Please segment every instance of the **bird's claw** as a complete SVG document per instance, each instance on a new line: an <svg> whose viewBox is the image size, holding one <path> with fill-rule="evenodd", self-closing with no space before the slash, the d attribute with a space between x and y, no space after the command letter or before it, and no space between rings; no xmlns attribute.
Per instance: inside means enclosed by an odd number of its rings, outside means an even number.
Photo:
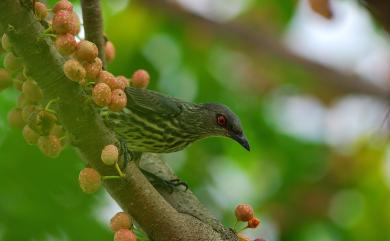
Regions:
<svg viewBox="0 0 390 241"><path fill-rule="evenodd" d="M179 179L164 180L164 179L152 173L141 168L142 173L145 175L152 184L154 186L160 186L169 190L170 193L173 193L174 189L180 186L184 186L186 191L188 190L188 186L187 183L184 182Z"/></svg>
<svg viewBox="0 0 390 241"><path fill-rule="evenodd" d="M119 139L120 153L122 156L123 154L123 160L124 160L122 168L123 169L125 168L131 159L130 154L128 149L127 144L123 139Z"/></svg>
<svg viewBox="0 0 390 241"><path fill-rule="evenodd" d="M127 143L125 140L121 139L119 139L120 156L121 155L123 155L123 160L124 160L123 164L122 169L126 168L127 164L131 161L135 161L137 165L138 165L142 155L142 153L138 152L133 152L128 149Z"/></svg>
<svg viewBox="0 0 390 241"><path fill-rule="evenodd" d="M166 184L172 188L172 187L176 187L183 186L185 189L186 192L188 189L188 184L186 182L182 181L179 179L171 179L173 180L165 181Z"/></svg>

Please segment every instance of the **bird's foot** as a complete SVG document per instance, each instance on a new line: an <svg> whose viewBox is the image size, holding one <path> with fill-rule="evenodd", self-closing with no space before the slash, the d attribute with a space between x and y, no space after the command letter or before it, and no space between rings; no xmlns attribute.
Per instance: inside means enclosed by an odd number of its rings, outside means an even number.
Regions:
<svg viewBox="0 0 390 241"><path fill-rule="evenodd" d="M170 193L173 193L174 189L180 186L184 186L186 192L188 190L188 186L187 183L184 182L179 179L165 180L162 178L156 175L155 174L141 168L140 167L141 172L145 175L152 184L154 186L160 186L169 190Z"/></svg>
<svg viewBox="0 0 390 241"><path fill-rule="evenodd" d="M120 139L119 140L119 146L121 155L123 155L123 163L122 168L120 168L118 163L116 163L116 168L119 174L124 177L124 173L121 171L125 169L127 165L130 161L134 161L138 162L140 160L142 153L138 152L133 152L129 151L126 140ZM138 166L138 163L137 164Z"/></svg>

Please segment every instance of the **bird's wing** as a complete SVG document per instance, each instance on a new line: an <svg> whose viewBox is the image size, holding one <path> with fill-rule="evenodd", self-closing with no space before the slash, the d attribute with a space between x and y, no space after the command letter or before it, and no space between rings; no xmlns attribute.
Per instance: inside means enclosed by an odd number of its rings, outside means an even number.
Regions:
<svg viewBox="0 0 390 241"><path fill-rule="evenodd" d="M165 96L156 92L145 89L135 88L131 87L127 87L125 90L127 97L127 107L131 110L136 110L146 114L148 113L152 113L164 116L172 116L170 117L176 116L181 113L182 110L181 105L176 99L171 97Z"/></svg>

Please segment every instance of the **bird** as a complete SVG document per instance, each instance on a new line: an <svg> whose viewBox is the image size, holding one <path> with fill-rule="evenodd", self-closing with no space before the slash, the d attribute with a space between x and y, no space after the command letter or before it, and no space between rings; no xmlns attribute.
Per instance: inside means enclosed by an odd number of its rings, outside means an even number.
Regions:
<svg viewBox="0 0 390 241"><path fill-rule="evenodd" d="M214 103L194 103L181 100L149 89L130 87L126 87L125 92L127 99L127 103L124 109L118 112L106 109L102 115L105 124L116 136L124 146L125 151L128 149L132 160L138 161L143 153L167 153L179 151L198 140L213 136L218 136L230 138L237 142L247 150L250 151L250 146L248 141L244 134L242 126L239 117L225 105Z"/></svg>

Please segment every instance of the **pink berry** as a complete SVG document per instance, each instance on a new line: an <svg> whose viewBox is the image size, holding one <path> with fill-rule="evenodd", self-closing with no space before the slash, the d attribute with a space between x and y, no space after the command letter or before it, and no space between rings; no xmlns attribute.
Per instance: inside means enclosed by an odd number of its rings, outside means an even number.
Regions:
<svg viewBox="0 0 390 241"><path fill-rule="evenodd" d="M66 56L70 55L71 54L76 50L77 44L75 37L71 34L70 33L66 33L62 35L58 35L55 42L55 46L61 55Z"/></svg>
<svg viewBox="0 0 390 241"><path fill-rule="evenodd" d="M25 123L29 123L30 119L33 114L33 113L37 113L39 111L39 107L35 105L31 104L26 104L22 109L22 117L25 122Z"/></svg>
<svg viewBox="0 0 390 241"><path fill-rule="evenodd" d="M86 76L86 72L84 68L78 61L73 59L69 59L64 63L64 67L63 67L65 75L71 80L74 81L79 82L83 80Z"/></svg>
<svg viewBox="0 0 390 241"><path fill-rule="evenodd" d="M111 100L111 95L112 95L110 87L107 84L103 83L97 83L93 89L92 94L92 98L95 104L102 107L107 106L110 104Z"/></svg>
<svg viewBox="0 0 390 241"><path fill-rule="evenodd" d="M78 15L74 12L72 12L71 20L72 22L71 26L70 31L71 34L76 35L80 32L80 21Z"/></svg>
<svg viewBox="0 0 390 241"><path fill-rule="evenodd" d="M17 74L15 78L12 79L13 85L17 90L22 91L22 86L24 82L25 81L27 80L23 74L23 72L22 74L21 72Z"/></svg>
<svg viewBox="0 0 390 241"><path fill-rule="evenodd" d="M40 20L44 20L48 15L48 10L46 6L46 5L41 2L35 2L34 9L36 17Z"/></svg>
<svg viewBox="0 0 390 241"><path fill-rule="evenodd" d="M43 110L38 108L34 109L36 110L32 109L28 117L28 119L27 124L35 131L41 135L48 136L50 133L51 129L55 126L58 121L57 116L53 113L51 111Z"/></svg>
<svg viewBox="0 0 390 241"><path fill-rule="evenodd" d="M47 136L40 136L37 144L42 153L49 157L54 158L58 156L61 151L62 147L61 142L58 137L57 137L53 135L49 135Z"/></svg>
<svg viewBox="0 0 390 241"><path fill-rule="evenodd" d="M75 56L79 61L86 62L93 62L98 55L98 50L97 46L93 43L89 41L85 40L83 40L79 42L76 49Z"/></svg>
<svg viewBox="0 0 390 241"><path fill-rule="evenodd" d="M62 10L71 12L73 11L73 7L72 3L67 0L61 0L57 2L54 7L52 11L55 13L56 13Z"/></svg>
<svg viewBox="0 0 390 241"><path fill-rule="evenodd" d="M147 87L149 83L150 77L147 71L141 69L136 71L135 71L131 79L131 86L138 88L145 88Z"/></svg>
<svg viewBox="0 0 390 241"><path fill-rule="evenodd" d="M115 47L111 41L107 41L105 45L105 56L108 63L112 62L116 55L116 52Z"/></svg>
<svg viewBox="0 0 390 241"><path fill-rule="evenodd" d="M79 177L79 183L82 190L86 193L93 193L97 191L100 188L101 184L101 177L100 175L95 169L91 168L85 168L80 172Z"/></svg>
<svg viewBox="0 0 390 241"><path fill-rule="evenodd" d="M59 10L54 16L52 22L52 27L54 32L58 34L64 34L69 33L73 35L77 35L80 29L80 23L77 14L73 12L63 10Z"/></svg>
<svg viewBox="0 0 390 241"><path fill-rule="evenodd" d="M111 102L109 106L110 110L115 111L121 111L127 104L127 99L126 95L124 91L120 89L116 89L112 91L112 95Z"/></svg>
<svg viewBox="0 0 390 241"><path fill-rule="evenodd" d="M111 218L110 222L110 226L112 231L115 232L119 231L121 229L129 229L132 227L133 223L131 218L127 213L123 212L118 212Z"/></svg>
<svg viewBox="0 0 390 241"><path fill-rule="evenodd" d="M116 230L114 237L114 241L136 241L136 237L134 233L131 231L127 229L121 229L117 231Z"/></svg>
<svg viewBox="0 0 390 241"><path fill-rule="evenodd" d="M104 147L101 153L101 158L104 164L108 165L112 165L116 163L118 160L119 155L119 151L117 147L115 145L111 144Z"/></svg>
<svg viewBox="0 0 390 241"><path fill-rule="evenodd" d="M241 204L237 206L235 210L235 214L238 221L242 221L246 222L253 218L254 213L253 209L250 205L246 204Z"/></svg>
<svg viewBox="0 0 390 241"><path fill-rule="evenodd" d="M117 78L116 76L119 88L120 89L124 90L125 88L129 86L129 79L128 79L124 76L117 76Z"/></svg>
<svg viewBox="0 0 390 241"><path fill-rule="evenodd" d="M107 71L101 71L99 75L99 78L98 82L100 83L104 83L108 85L111 89L112 90L118 89L120 86L120 85L114 75Z"/></svg>
<svg viewBox="0 0 390 241"><path fill-rule="evenodd" d="M102 70L102 61L97 56L93 62L89 63L84 63L83 66L85 68L86 72L86 78L89 80L96 80L99 76L99 75Z"/></svg>
<svg viewBox="0 0 390 241"><path fill-rule="evenodd" d="M43 97L43 93L35 81L31 80L28 80L24 82L22 86L22 92L24 95L29 101L30 102L36 102L40 101Z"/></svg>
<svg viewBox="0 0 390 241"><path fill-rule="evenodd" d="M27 125L23 128L22 134L23 132L23 136L27 143L31 145L34 145L38 143L39 135L38 133L37 133L33 130Z"/></svg>
<svg viewBox="0 0 390 241"><path fill-rule="evenodd" d="M257 228L259 226L260 222L260 220L258 218L254 217L252 218L248 221L247 227L250 228Z"/></svg>
<svg viewBox="0 0 390 241"><path fill-rule="evenodd" d="M12 52L8 52L4 57L3 61L4 65L4 66L7 70L11 72L15 72L21 70L23 66L23 63L22 58L18 57L15 56Z"/></svg>

